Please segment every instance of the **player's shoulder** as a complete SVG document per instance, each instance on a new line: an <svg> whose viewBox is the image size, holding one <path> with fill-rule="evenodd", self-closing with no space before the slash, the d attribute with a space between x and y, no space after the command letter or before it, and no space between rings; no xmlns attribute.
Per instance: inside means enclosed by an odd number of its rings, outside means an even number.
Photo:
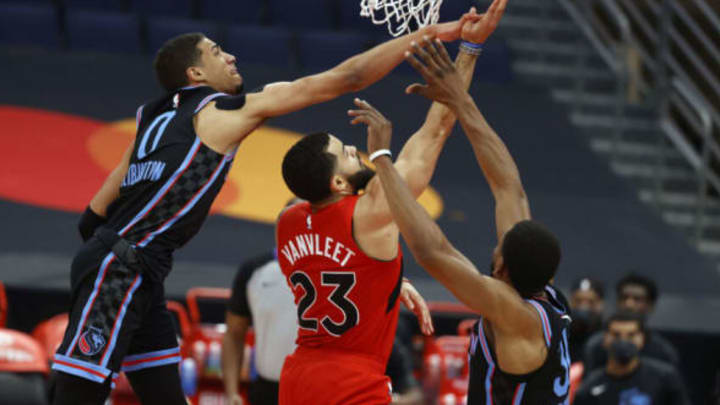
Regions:
<svg viewBox="0 0 720 405"><path fill-rule="evenodd" d="M285 223L304 217L310 212L310 204L304 201L290 206L283 209L278 216L278 226Z"/></svg>

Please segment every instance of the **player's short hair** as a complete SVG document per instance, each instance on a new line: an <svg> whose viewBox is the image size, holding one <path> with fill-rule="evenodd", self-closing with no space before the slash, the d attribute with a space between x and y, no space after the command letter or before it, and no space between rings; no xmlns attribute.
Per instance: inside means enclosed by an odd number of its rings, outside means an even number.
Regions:
<svg viewBox="0 0 720 405"><path fill-rule="evenodd" d="M616 293L618 297L620 297L623 289L628 285L638 285L642 287L646 290L649 299L652 304L655 304L659 295L657 285L651 278L633 272L628 274L616 283Z"/></svg>
<svg viewBox="0 0 720 405"><path fill-rule="evenodd" d="M518 223L505 234L502 247L502 256L512 284L522 297L527 298L542 291L551 279L555 276L561 257L560 243L556 236L548 229L537 221L526 220Z"/></svg>
<svg viewBox="0 0 720 405"><path fill-rule="evenodd" d="M187 68L197 64L201 57L202 53L197 44L204 39L205 35L201 33L187 33L175 37L165 42L156 54L153 64L158 81L168 92L180 88L189 84L188 78L186 72Z"/></svg>
<svg viewBox="0 0 720 405"><path fill-rule="evenodd" d="M606 322L605 326L605 330L609 330L610 326L613 322L636 322L640 331L644 334L646 333L646 329L645 318L643 314L637 313L630 311L625 310L621 310L616 312L609 317Z"/></svg>
<svg viewBox="0 0 720 405"><path fill-rule="evenodd" d="M326 151L330 140L330 134L326 132L318 132L306 136L296 143L286 154L282 163L282 174L285 182L289 189L298 197L313 203L321 201L331 196L330 182L333 175L336 163L336 157Z"/></svg>

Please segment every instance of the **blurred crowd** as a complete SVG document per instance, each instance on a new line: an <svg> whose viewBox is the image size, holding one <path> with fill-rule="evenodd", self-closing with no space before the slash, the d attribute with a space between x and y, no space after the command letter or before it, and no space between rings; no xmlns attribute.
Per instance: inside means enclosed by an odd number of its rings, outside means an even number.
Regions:
<svg viewBox="0 0 720 405"><path fill-rule="evenodd" d="M572 363L583 365L583 381L576 394L574 404L600 404L621 403L644 403L690 404L686 389L678 372L679 356L672 344L656 331L647 327L646 320L652 314L659 295L657 285L652 279L638 274L629 273L615 284L615 312L606 318L605 288L600 281L587 278L582 278L573 283L570 298L573 319L570 340Z"/></svg>

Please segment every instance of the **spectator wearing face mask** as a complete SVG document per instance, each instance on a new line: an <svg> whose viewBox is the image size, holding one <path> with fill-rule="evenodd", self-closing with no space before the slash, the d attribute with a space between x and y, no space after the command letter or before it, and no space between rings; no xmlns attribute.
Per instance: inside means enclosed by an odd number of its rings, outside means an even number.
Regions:
<svg viewBox="0 0 720 405"><path fill-rule="evenodd" d="M604 308L604 290L603 286L599 281L586 278L582 278L573 283L570 298L570 304L572 311L572 317L573 321L570 327L570 355L573 363L582 360L582 355L583 349L586 343L591 336L602 329L602 323Z"/></svg>
<svg viewBox="0 0 720 405"><path fill-rule="evenodd" d="M616 285L616 293L617 297L616 308L619 312L625 311L641 315L646 319L652 312L658 297L658 290L654 281L644 276L631 273L622 278ZM645 343L641 351L642 356L651 358L665 362L677 367L679 363L679 357L677 351L668 341L655 331L648 331L645 336ZM603 333L596 333L587 340L583 355L583 361L586 372L602 367L606 364L608 358L607 353L603 346Z"/></svg>
<svg viewBox="0 0 720 405"><path fill-rule="evenodd" d="M626 311L617 313L608 320L603 337L603 347L608 353L609 359L604 368L595 370L586 378L577 393L574 405L607 405L630 404L675 405L689 405L689 400L681 378L673 366L650 358L640 357L640 353L646 340L646 333L642 315Z"/></svg>

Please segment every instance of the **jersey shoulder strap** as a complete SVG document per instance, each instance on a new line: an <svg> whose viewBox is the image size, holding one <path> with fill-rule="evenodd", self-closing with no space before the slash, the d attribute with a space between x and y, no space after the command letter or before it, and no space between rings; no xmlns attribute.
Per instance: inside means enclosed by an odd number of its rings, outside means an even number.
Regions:
<svg viewBox="0 0 720 405"><path fill-rule="evenodd" d="M211 101L221 97L227 98L229 96L225 93L219 92L208 86L188 86L172 92L167 93L161 97L139 106L136 112L136 125L138 130L148 125L154 118L163 113L170 110L175 109L180 113L184 113L193 115L199 111Z"/></svg>

